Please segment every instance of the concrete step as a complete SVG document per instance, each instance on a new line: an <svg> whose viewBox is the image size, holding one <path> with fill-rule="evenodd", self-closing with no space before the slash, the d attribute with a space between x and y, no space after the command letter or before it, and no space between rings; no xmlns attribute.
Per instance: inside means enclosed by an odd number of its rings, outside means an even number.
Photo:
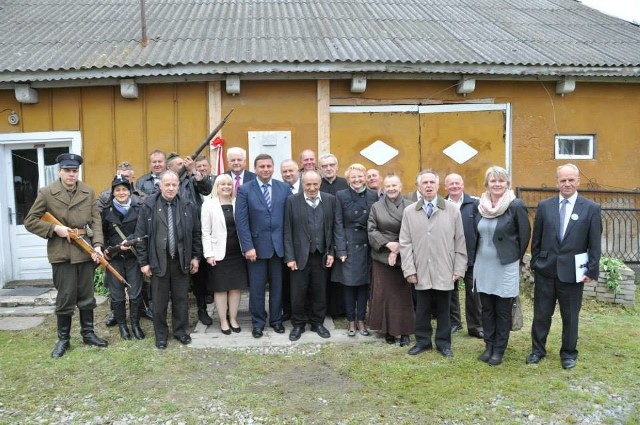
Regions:
<svg viewBox="0 0 640 425"><path fill-rule="evenodd" d="M11 307L28 306L32 307L37 306L55 306L57 290L53 289L33 287L21 287L23 288L5 289L0 289L0 307Z"/></svg>

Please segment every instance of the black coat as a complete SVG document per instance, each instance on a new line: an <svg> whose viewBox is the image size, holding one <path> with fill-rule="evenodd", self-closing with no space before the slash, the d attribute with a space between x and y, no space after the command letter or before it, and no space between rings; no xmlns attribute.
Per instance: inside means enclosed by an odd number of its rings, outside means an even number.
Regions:
<svg viewBox="0 0 640 425"><path fill-rule="evenodd" d="M148 197L143 206L136 225L135 235L139 237L149 235L147 243L138 245L138 262L141 267L150 265L154 275L161 277L165 275L167 268L167 220L160 192ZM176 195L176 209L175 213L177 233L176 238L178 255L183 274L189 273L191 259L201 259L202 252L201 227L197 207L193 202L183 200Z"/></svg>
<svg viewBox="0 0 640 425"><path fill-rule="evenodd" d="M142 206L141 202L136 202L132 197L132 202L129 210L125 217L110 203L107 207L102 210L102 225L105 247L118 245L124 240L117 231L115 227L118 227L128 240L134 237L137 222ZM131 258L135 256L132 251L120 251L120 256L124 258Z"/></svg>
<svg viewBox="0 0 640 425"><path fill-rule="evenodd" d="M285 254L284 262L296 261L298 269L303 269L306 265L308 259L311 242L311 236L308 224L307 212L309 208L305 200L304 191L288 197L285 206L284 239ZM338 257L346 255L342 228L336 224L336 215L337 203L335 197L326 193L322 193L320 205L322 208L324 220L324 238L327 249L326 254Z"/></svg>

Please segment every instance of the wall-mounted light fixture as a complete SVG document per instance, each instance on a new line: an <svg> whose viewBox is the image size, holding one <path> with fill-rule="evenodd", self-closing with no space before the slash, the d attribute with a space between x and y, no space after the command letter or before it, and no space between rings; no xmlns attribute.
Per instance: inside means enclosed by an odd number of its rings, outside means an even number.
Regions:
<svg viewBox="0 0 640 425"><path fill-rule="evenodd" d="M468 77L463 77L457 82L456 92L459 94L465 95L471 93L475 91L475 86L476 82L475 79Z"/></svg>
<svg viewBox="0 0 640 425"><path fill-rule="evenodd" d="M19 122L19 117L17 113L13 110L12 110L8 108L1 111L0 110L0 114L5 112L10 111L9 116L8 114L7 120L10 125L17 125Z"/></svg>
<svg viewBox="0 0 640 425"><path fill-rule="evenodd" d="M367 82L367 78L365 74L354 74L352 77L351 83L350 90L353 93L364 93L366 89Z"/></svg>
<svg viewBox="0 0 640 425"><path fill-rule="evenodd" d="M556 84L556 93L562 95L566 94L571 93L575 90L576 82L574 78L572 78L564 77L563 79L558 81Z"/></svg>
<svg viewBox="0 0 640 425"><path fill-rule="evenodd" d="M229 94L233 95L240 94L240 76L238 75L228 75L226 78L226 92Z"/></svg>
<svg viewBox="0 0 640 425"><path fill-rule="evenodd" d="M122 98L133 99L137 99L139 96L138 86L134 79L121 79L120 82L120 90Z"/></svg>
<svg viewBox="0 0 640 425"><path fill-rule="evenodd" d="M39 102L38 94L37 90L31 88L29 84L16 84L14 89L15 93L16 100L21 103L28 104L35 104Z"/></svg>

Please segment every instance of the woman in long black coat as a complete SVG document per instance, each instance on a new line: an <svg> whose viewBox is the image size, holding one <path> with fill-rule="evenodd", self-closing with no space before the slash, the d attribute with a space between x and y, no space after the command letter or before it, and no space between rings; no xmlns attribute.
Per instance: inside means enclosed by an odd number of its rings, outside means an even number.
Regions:
<svg viewBox="0 0 640 425"><path fill-rule="evenodd" d="M337 223L343 226L347 251L347 259L343 262L338 261L334 264L332 272L332 281L339 282L344 285L344 299L347 318L349 322L348 335L355 336L357 319L357 328L361 335L370 335L365 323L365 319L371 273L371 260L367 229L367 223L371 207L378 199L377 193L367 189L365 177L366 169L363 165L355 163L349 166L345 172L345 176L349 184L349 188L337 192L336 197L338 201L337 216Z"/></svg>
<svg viewBox="0 0 640 425"><path fill-rule="evenodd" d="M112 183L111 199L109 203L102 211L102 223L105 246L110 247L121 245L124 239L129 239L133 237L141 205L137 199L133 200L131 196L131 185L125 177L117 174ZM114 252L105 252L112 266L126 279L130 286L128 290L131 326L133 334L136 339L143 339L145 335L139 324L139 308L142 301L141 293L143 281L141 272L137 262L134 248L123 248ZM110 273L105 273L105 285L109 290L115 317L118 324L121 337L126 340L132 339L127 325L126 316L125 286Z"/></svg>

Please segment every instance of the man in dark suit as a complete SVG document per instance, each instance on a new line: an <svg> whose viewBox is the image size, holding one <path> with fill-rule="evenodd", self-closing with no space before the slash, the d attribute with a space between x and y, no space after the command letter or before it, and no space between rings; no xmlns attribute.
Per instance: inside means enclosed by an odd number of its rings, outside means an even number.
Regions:
<svg viewBox="0 0 640 425"><path fill-rule="evenodd" d="M158 192L159 175L166 170L166 156L164 152L159 150L155 150L149 154L150 168L150 172L145 174L138 179L135 184L135 189L148 195L151 195Z"/></svg>
<svg viewBox="0 0 640 425"><path fill-rule="evenodd" d="M150 278L154 303L153 319L157 349L166 349L168 336L167 313L168 303L171 298L173 337L185 345L192 341L188 331L189 323L188 308L189 274L195 274L199 267L199 260L202 254L201 228L196 206L190 201L183 201L178 193L180 185L178 175L170 169L160 175L160 192L147 198L139 215L135 234L139 236L148 235L147 243L138 246L138 263L144 276Z"/></svg>
<svg viewBox="0 0 640 425"><path fill-rule="evenodd" d="M227 163L230 170L225 173L232 177L236 193L241 185L248 182L256 179L256 174L245 169L246 165L246 151L239 147L232 147L227 150Z"/></svg>
<svg viewBox="0 0 640 425"><path fill-rule="evenodd" d="M462 218L468 258L467 269L463 278L465 286L465 311L468 334L477 338L484 339L484 333L481 320L481 305L479 293L473 290L473 269L477 238L475 229L474 214L478 199L464 193L464 182L460 174L452 173L445 177L444 186L447 193L445 199L457 206L460 210ZM452 333L462 330L458 282L454 282L450 309L451 329Z"/></svg>
<svg viewBox="0 0 640 425"><path fill-rule="evenodd" d="M321 338L330 338L330 332L323 326L326 310L326 268L332 267L337 250L339 256L346 256L341 226L336 224L336 200L334 196L327 194L320 195L321 176L315 171L310 169L304 173L302 181L303 185L303 192L290 196L286 201L284 234L285 254L284 260L291 272L292 329L288 338L292 341L297 341L305 330L306 322L310 323L312 332L317 332ZM308 316L304 308L308 302L310 309Z"/></svg>
<svg viewBox="0 0 640 425"><path fill-rule="evenodd" d="M575 367L578 354L577 347L579 314L581 307L584 283L598 279L602 228L600 206L578 195L577 189L580 183L579 170L574 164L566 164L557 168L557 185L559 189L559 195L539 202L533 228L531 269L535 271L534 312L532 327L532 351L525 360L529 364L537 364L546 354L546 343L557 299L562 319L562 342L560 353L562 368L567 369ZM576 255L587 253L588 259L583 276L576 276Z"/></svg>
<svg viewBox="0 0 640 425"><path fill-rule="evenodd" d="M289 185L272 178L274 167L273 157L266 154L259 154L254 161L257 179L243 184L237 193L235 218L237 230L242 251L248 263L249 287L249 304L252 323L252 334L254 338L261 338L266 323L265 298L266 285L269 281L269 323L276 333L285 333L281 315L283 258L284 254L284 211L286 199L290 194Z"/></svg>

